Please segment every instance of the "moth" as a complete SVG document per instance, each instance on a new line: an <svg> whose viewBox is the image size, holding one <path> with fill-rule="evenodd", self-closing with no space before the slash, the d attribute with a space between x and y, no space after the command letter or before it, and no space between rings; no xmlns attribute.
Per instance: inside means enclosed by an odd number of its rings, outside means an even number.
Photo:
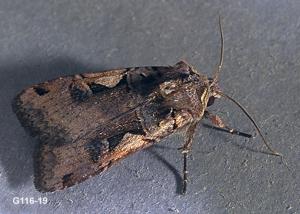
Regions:
<svg viewBox="0 0 300 214"><path fill-rule="evenodd" d="M223 64L224 44L222 25L219 18L219 26L221 38L221 50L219 64L211 79L198 71L186 62L181 61L173 66L159 66L124 68L92 73L85 73L72 76L66 76L34 85L24 90L14 99L13 108L20 122L30 134L39 138L39 142L34 157L34 181L36 189L43 192L60 190L81 182L105 170L120 160L131 154L150 146L175 132L185 131L185 140L180 148L183 158L183 178L182 193L186 193L187 183L187 161L196 127L204 119L209 119L217 129L230 133L250 138L250 134L241 132L226 125L220 117L209 112L208 107L212 105L217 98L224 97L236 104L252 122L266 145L273 155L281 155L268 144L257 125L244 108L235 100L223 92L218 86L219 75Z"/></svg>

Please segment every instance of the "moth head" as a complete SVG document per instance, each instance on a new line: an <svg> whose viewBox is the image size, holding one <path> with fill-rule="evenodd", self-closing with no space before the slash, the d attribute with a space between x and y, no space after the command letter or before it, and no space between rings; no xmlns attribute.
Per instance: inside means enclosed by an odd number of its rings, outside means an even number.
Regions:
<svg viewBox="0 0 300 214"><path fill-rule="evenodd" d="M220 90L218 83L219 82L214 81L214 79L212 78L207 79L209 80L209 96L207 104L208 107L214 104L215 99L219 98L221 97L219 93L218 93Z"/></svg>

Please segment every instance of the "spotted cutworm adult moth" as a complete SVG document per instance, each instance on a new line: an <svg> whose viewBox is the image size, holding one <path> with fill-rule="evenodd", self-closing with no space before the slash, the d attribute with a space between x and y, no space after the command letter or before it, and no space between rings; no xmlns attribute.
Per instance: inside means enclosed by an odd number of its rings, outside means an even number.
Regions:
<svg viewBox="0 0 300 214"><path fill-rule="evenodd" d="M221 38L221 50L219 64L211 79L182 60L173 66L157 66L124 68L92 73L85 73L72 76L66 76L34 85L24 90L14 99L13 108L22 125L33 135L38 137L40 142L34 156L35 185L38 190L42 192L60 190L81 182L105 170L120 160L131 154L154 144L173 133L181 130L185 132L185 140L180 148L183 158L183 179L182 192L186 193L187 181L187 159L191 148L193 136L197 126L202 119L209 119L217 129L230 133L250 138L250 135L229 127L222 121L220 117L209 112L208 107L212 105L216 98L224 97L232 101L245 113L255 126L266 145L273 155L281 155L272 149L265 139L254 121L240 104L222 91L218 86L219 75L223 64L224 41L221 20L219 18L219 23Z"/></svg>

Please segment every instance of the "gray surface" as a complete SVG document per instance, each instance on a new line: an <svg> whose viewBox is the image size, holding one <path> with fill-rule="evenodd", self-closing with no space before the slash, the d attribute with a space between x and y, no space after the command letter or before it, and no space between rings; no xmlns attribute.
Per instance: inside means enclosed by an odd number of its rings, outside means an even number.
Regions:
<svg viewBox="0 0 300 214"><path fill-rule="evenodd" d="M109 1L79 1L71 0L49 1L33 0L29 1L11 0L0 0L0 69L1 73L0 92L1 101L0 116L0 193L0 213L177 213L300 213L299 151L300 123L299 97L300 85L300 20L299 16L300 4L299 0L289 1L276 0L236 1L131 1L127 0ZM266 151L258 137L250 141L240 137L232 136L199 126L193 147L193 156L189 162L190 178L187 195L183 197L176 194L179 188L182 160L177 148L183 140L179 135L173 135L157 146L133 155L115 166L103 174L65 191L43 194L36 191L33 185L33 171L31 155L36 142L24 132L12 111L10 105L12 98L26 86L60 76L88 71L97 71L110 68L149 65L171 65L183 58L206 74L210 75L218 60L219 42L217 19L219 12L223 17L225 40L225 62L221 80L221 87L245 105L254 116L274 147L284 154L293 171L291 174L278 158L264 154L257 151ZM213 108L233 126L255 134L254 128L237 108L225 101L220 101ZM13 197L37 197L46 196L50 202L46 205L13 205Z"/></svg>

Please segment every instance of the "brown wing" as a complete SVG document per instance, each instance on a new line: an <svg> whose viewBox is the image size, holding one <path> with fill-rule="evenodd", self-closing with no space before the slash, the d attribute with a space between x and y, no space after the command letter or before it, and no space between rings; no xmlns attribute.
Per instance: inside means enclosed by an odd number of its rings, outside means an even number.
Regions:
<svg viewBox="0 0 300 214"><path fill-rule="evenodd" d="M150 145L153 139L157 140L173 132L174 128L182 126L191 119L189 113L179 113L167 118L165 114L161 117L156 116L162 114L154 89L161 83L169 79L177 78L188 73L181 65L173 67L147 67L111 70L97 73L87 73L79 75L63 77L30 87L17 96L13 104L14 110L23 126L32 134L38 136L41 141L35 157L35 185L39 191L53 191L73 185L86 179L91 176L100 172L107 168L116 161L131 153ZM141 106L150 112L143 111L143 117L150 121L155 118L155 122L149 123L146 128L139 113Z"/></svg>

